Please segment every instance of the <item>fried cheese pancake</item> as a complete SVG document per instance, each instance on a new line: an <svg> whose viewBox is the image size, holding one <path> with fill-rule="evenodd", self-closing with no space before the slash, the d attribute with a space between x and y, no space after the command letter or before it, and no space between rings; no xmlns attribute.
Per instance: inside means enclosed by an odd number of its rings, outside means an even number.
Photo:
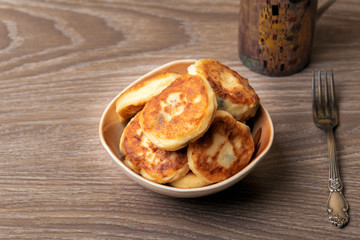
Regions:
<svg viewBox="0 0 360 240"><path fill-rule="evenodd" d="M170 185L173 187L189 189L190 188L195 188L202 187L208 185L208 182L194 174L194 173L190 171L183 177L176 180L172 182L170 182Z"/></svg>
<svg viewBox="0 0 360 240"><path fill-rule="evenodd" d="M145 106L140 115L140 124L146 137L159 148L171 151L177 150L184 147L190 142L194 141L203 135L209 127L216 113L217 105L215 94L209 83L203 78L199 76L189 75L184 75L173 82L158 95L152 98Z"/></svg>
<svg viewBox="0 0 360 240"><path fill-rule="evenodd" d="M128 124L124 130L120 142L120 152L125 159L124 162L130 168L139 173L144 177L149 180L160 183L166 183L182 177L187 174L189 170L186 149L182 149L178 151L166 151L158 148L145 137L139 123L139 112Z"/></svg>
<svg viewBox="0 0 360 240"><path fill-rule="evenodd" d="M236 121L231 114L225 111L218 110L211 126L204 136L195 142L189 144L187 153L190 168L197 176L202 178L209 183L215 183L226 179L237 173L247 165L251 159L254 149L254 142L249 127L241 122Z"/></svg>
<svg viewBox="0 0 360 240"><path fill-rule="evenodd" d="M259 103L259 98L257 94L249 84L248 80L226 66L217 61L209 59L200 59L188 67L188 74L199 75L207 79L214 90L217 98L218 106L218 110L224 110L230 113L239 121L245 121L255 116Z"/></svg>
<svg viewBox="0 0 360 240"><path fill-rule="evenodd" d="M148 101L154 96L160 93L164 89L168 86L176 79L182 75L175 73L169 72L167 73L163 73L139 82L129 88L120 95L116 102L116 112L117 112L121 122L125 122L132 117L143 108Z"/></svg>

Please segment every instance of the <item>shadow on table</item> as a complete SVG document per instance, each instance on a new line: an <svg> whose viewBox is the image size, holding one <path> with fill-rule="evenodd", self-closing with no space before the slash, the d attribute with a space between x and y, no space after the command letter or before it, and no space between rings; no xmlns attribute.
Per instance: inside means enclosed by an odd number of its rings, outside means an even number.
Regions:
<svg viewBox="0 0 360 240"><path fill-rule="evenodd" d="M256 169L241 181L228 189L215 194L204 197L185 199L181 199L171 198L175 201L179 201L182 204L192 205L197 208L200 206L204 206L209 207L210 204L212 210L216 210L219 205L221 209L225 203L228 208L232 205L237 208L247 207L250 204L266 204L266 201L271 200L271 195L276 191L283 188L282 185L286 184L287 180L285 175L282 174L283 170L288 165L278 162L286 159L282 155L281 146L277 144L276 135L275 137L273 146L266 157L263 160Z"/></svg>

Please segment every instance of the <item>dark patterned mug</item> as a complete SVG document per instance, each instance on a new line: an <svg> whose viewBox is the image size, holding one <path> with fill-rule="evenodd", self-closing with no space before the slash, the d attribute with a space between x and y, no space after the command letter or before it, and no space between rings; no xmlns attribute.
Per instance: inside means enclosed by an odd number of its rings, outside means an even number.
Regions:
<svg viewBox="0 0 360 240"><path fill-rule="evenodd" d="M325 3L318 9L317 6L318 0L241 0L240 5L239 32L238 44L239 50L239 56L245 66L254 71L263 74L273 76L286 76L297 72L301 70L309 63L316 19L320 17L335 0L330 0Z"/></svg>

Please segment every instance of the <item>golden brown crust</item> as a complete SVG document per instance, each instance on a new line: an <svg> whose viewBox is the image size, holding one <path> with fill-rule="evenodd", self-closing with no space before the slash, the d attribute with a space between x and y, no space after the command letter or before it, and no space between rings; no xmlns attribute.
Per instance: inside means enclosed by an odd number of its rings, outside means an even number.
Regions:
<svg viewBox="0 0 360 240"><path fill-rule="evenodd" d="M197 175L203 178L210 183L218 182L226 179L237 173L247 165L251 159L254 149L254 144L250 130L247 126L235 120L229 113L220 110L217 113L210 128L203 137L188 145L188 157L190 169Z"/></svg>
<svg viewBox="0 0 360 240"><path fill-rule="evenodd" d="M217 105L215 95L208 82L199 76L185 75L176 80L160 94L152 98L145 106L140 116L140 124L146 136L156 145L160 148L168 150L176 150L181 148L188 144L188 142L193 141L203 135L210 125L216 111Z"/></svg>
<svg viewBox="0 0 360 240"><path fill-rule="evenodd" d="M253 88L249 84L248 79L241 76L235 71L232 70L228 67L216 61L207 60L202 61L203 65L203 72L205 76L214 90L217 95L222 98L227 99L234 103L243 103L256 105L259 99ZM227 89L223 84L221 80L223 73L228 73L232 75L238 80L239 86L235 86L231 89Z"/></svg>
<svg viewBox="0 0 360 240"><path fill-rule="evenodd" d="M176 79L181 76L180 74L171 72L167 72L154 76L150 78L146 78L139 82L138 82L127 89L120 95L116 102L116 110L121 122L124 122L135 115L136 113L140 111L151 98L159 93L168 86Z"/></svg>
<svg viewBox="0 0 360 240"><path fill-rule="evenodd" d="M139 123L139 114L137 114L129 123L124 130L120 143L120 150L122 155L125 159L125 163L131 168L149 180L161 183L166 183L170 181L173 181L185 175L189 170L186 152L186 149L182 149L174 152L166 151L158 148L145 137Z"/></svg>
<svg viewBox="0 0 360 240"><path fill-rule="evenodd" d="M199 74L208 80L217 97L219 108L221 110L229 111L238 121L244 121L254 116L259 103L259 98L257 94L250 85L248 80L240 75L235 71L217 61L209 59L200 59L195 64L189 72Z"/></svg>
<svg viewBox="0 0 360 240"><path fill-rule="evenodd" d="M136 105L132 105L124 106L121 111L118 112L118 114L121 120L121 122L125 122L128 118L129 119L135 115L133 114L135 114L141 110L142 110L146 103L137 103Z"/></svg>

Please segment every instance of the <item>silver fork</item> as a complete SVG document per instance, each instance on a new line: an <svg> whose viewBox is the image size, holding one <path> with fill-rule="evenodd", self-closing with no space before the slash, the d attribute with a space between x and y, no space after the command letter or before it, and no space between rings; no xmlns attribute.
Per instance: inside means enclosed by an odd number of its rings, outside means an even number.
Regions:
<svg viewBox="0 0 360 240"><path fill-rule="evenodd" d="M343 186L339 171L338 162L336 158L336 152L334 132L334 128L338 125L339 119L335 96L334 78L332 70L330 72L330 81L325 70L324 75L324 79L323 81L321 71L318 72L317 82L314 71L313 74L312 82L313 108L313 118L316 126L326 131L327 135L328 153L330 162L329 175L329 180L328 185L330 193L327 203L327 209L330 221L337 227L343 227L349 222L349 216L348 212L349 208L348 204L342 192Z"/></svg>

